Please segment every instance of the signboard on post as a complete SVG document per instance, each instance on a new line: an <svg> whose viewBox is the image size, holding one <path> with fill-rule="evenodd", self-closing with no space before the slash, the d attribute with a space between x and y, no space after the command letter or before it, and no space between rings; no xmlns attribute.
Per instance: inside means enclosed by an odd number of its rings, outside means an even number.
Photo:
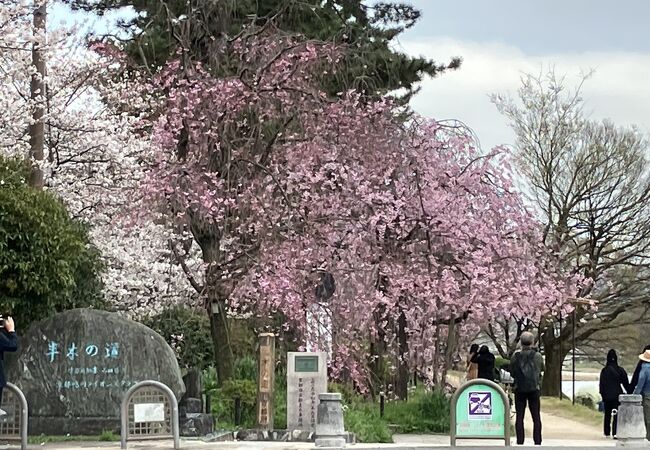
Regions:
<svg viewBox="0 0 650 450"><path fill-rule="evenodd" d="M273 419L274 413L274 402L275 368L275 335L271 333L264 333L259 335L259 356L258 379L257 416L257 420L258 428L262 430L272 430L274 425Z"/></svg>
<svg viewBox="0 0 650 450"><path fill-rule="evenodd" d="M452 399L451 422L451 445L456 446L456 439L503 439L506 446L510 446L510 406L507 396L501 387L492 381L481 379L475 379L464 384L457 390Z"/></svg>

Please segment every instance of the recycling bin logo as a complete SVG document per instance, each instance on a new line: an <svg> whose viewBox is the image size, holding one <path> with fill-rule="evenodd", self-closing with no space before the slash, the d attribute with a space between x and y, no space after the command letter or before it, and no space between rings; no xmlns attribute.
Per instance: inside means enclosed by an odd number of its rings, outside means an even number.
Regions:
<svg viewBox="0 0 650 450"><path fill-rule="evenodd" d="M469 419L480 420L490 420L492 417L492 396L491 392L469 392L469 408L468 415Z"/></svg>

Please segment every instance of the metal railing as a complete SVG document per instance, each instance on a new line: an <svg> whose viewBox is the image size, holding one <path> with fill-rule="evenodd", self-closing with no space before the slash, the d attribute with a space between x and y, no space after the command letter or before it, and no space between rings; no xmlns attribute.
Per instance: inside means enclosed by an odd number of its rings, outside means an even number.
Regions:
<svg viewBox="0 0 650 450"><path fill-rule="evenodd" d="M28 432L28 405L25 397L22 391L15 385L8 382L4 388L3 402L1 408L7 412L7 415L0 417L0 439L15 440L20 440L21 444L21 450L27 450Z"/></svg>
<svg viewBox="0 0 650 450"><path fill-rule="evenodd" d="M178 401L170 388L162 383L150 380L137 383L127 391L121 405L121 449L127 449L127 441L131 438L136 438L140 440L173 438L174 443L174 450L180 449ZM138 404L150 409L150 411L139 411ZM138 417L146 414L150 417Z"/></svg>

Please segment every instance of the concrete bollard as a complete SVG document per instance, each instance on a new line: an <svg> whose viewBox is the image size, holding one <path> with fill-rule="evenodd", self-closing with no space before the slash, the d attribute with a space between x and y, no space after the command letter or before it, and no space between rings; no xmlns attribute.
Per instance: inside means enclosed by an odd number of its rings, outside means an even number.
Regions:
<svg viewBox="0 0 650 450"><path fill-rule="evenodd" d="M646 433L642 403L642 396L634 394L621 394L619 398L620 405L617 411L618 428L617 433L618 440L616 446L644 446Z"/></svg>
<svg viewBox="0 0 650 450"><path fill-rule="evenodd" d="M321 393L319 396L319 403L317 411L316 438L315 443L316 447L322 448L343 449L346 445L342 404L342 397L340 393Z"/></svg>

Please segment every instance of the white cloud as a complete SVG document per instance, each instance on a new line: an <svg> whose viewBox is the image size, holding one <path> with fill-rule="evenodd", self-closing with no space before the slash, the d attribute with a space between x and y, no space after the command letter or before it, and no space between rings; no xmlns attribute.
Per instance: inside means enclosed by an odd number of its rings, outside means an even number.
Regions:
<svg viewBox="0 0 650 450"><path fill-rule="evenodd" d="M525 54L518 48L499 43L461 41L447 38L437 38L425 41L401 41L401 49L409 54L426 56L440 62L448 60L454 56L462 56L464 61L460 70L447 73L435 79L427 79L422 84L422 90L412 101L413 109L426 116L441 119L458 119L464 122L476 132L484 148L513 143L514 135L488 98L491 93L508 93L514 96L519 86L521 74L525 72L538 73L550 65L554 66L557 74L567 74L567 84L572 87L579 82L581 73L594 69L595 73L587 82L583 90L585 109L593 119L609 118L619 125L636 125L644 132L650 136L650 83L646 80L650 69L650 54L613 52L600 52L572 54L552 54L532 57Z"/></svg>

